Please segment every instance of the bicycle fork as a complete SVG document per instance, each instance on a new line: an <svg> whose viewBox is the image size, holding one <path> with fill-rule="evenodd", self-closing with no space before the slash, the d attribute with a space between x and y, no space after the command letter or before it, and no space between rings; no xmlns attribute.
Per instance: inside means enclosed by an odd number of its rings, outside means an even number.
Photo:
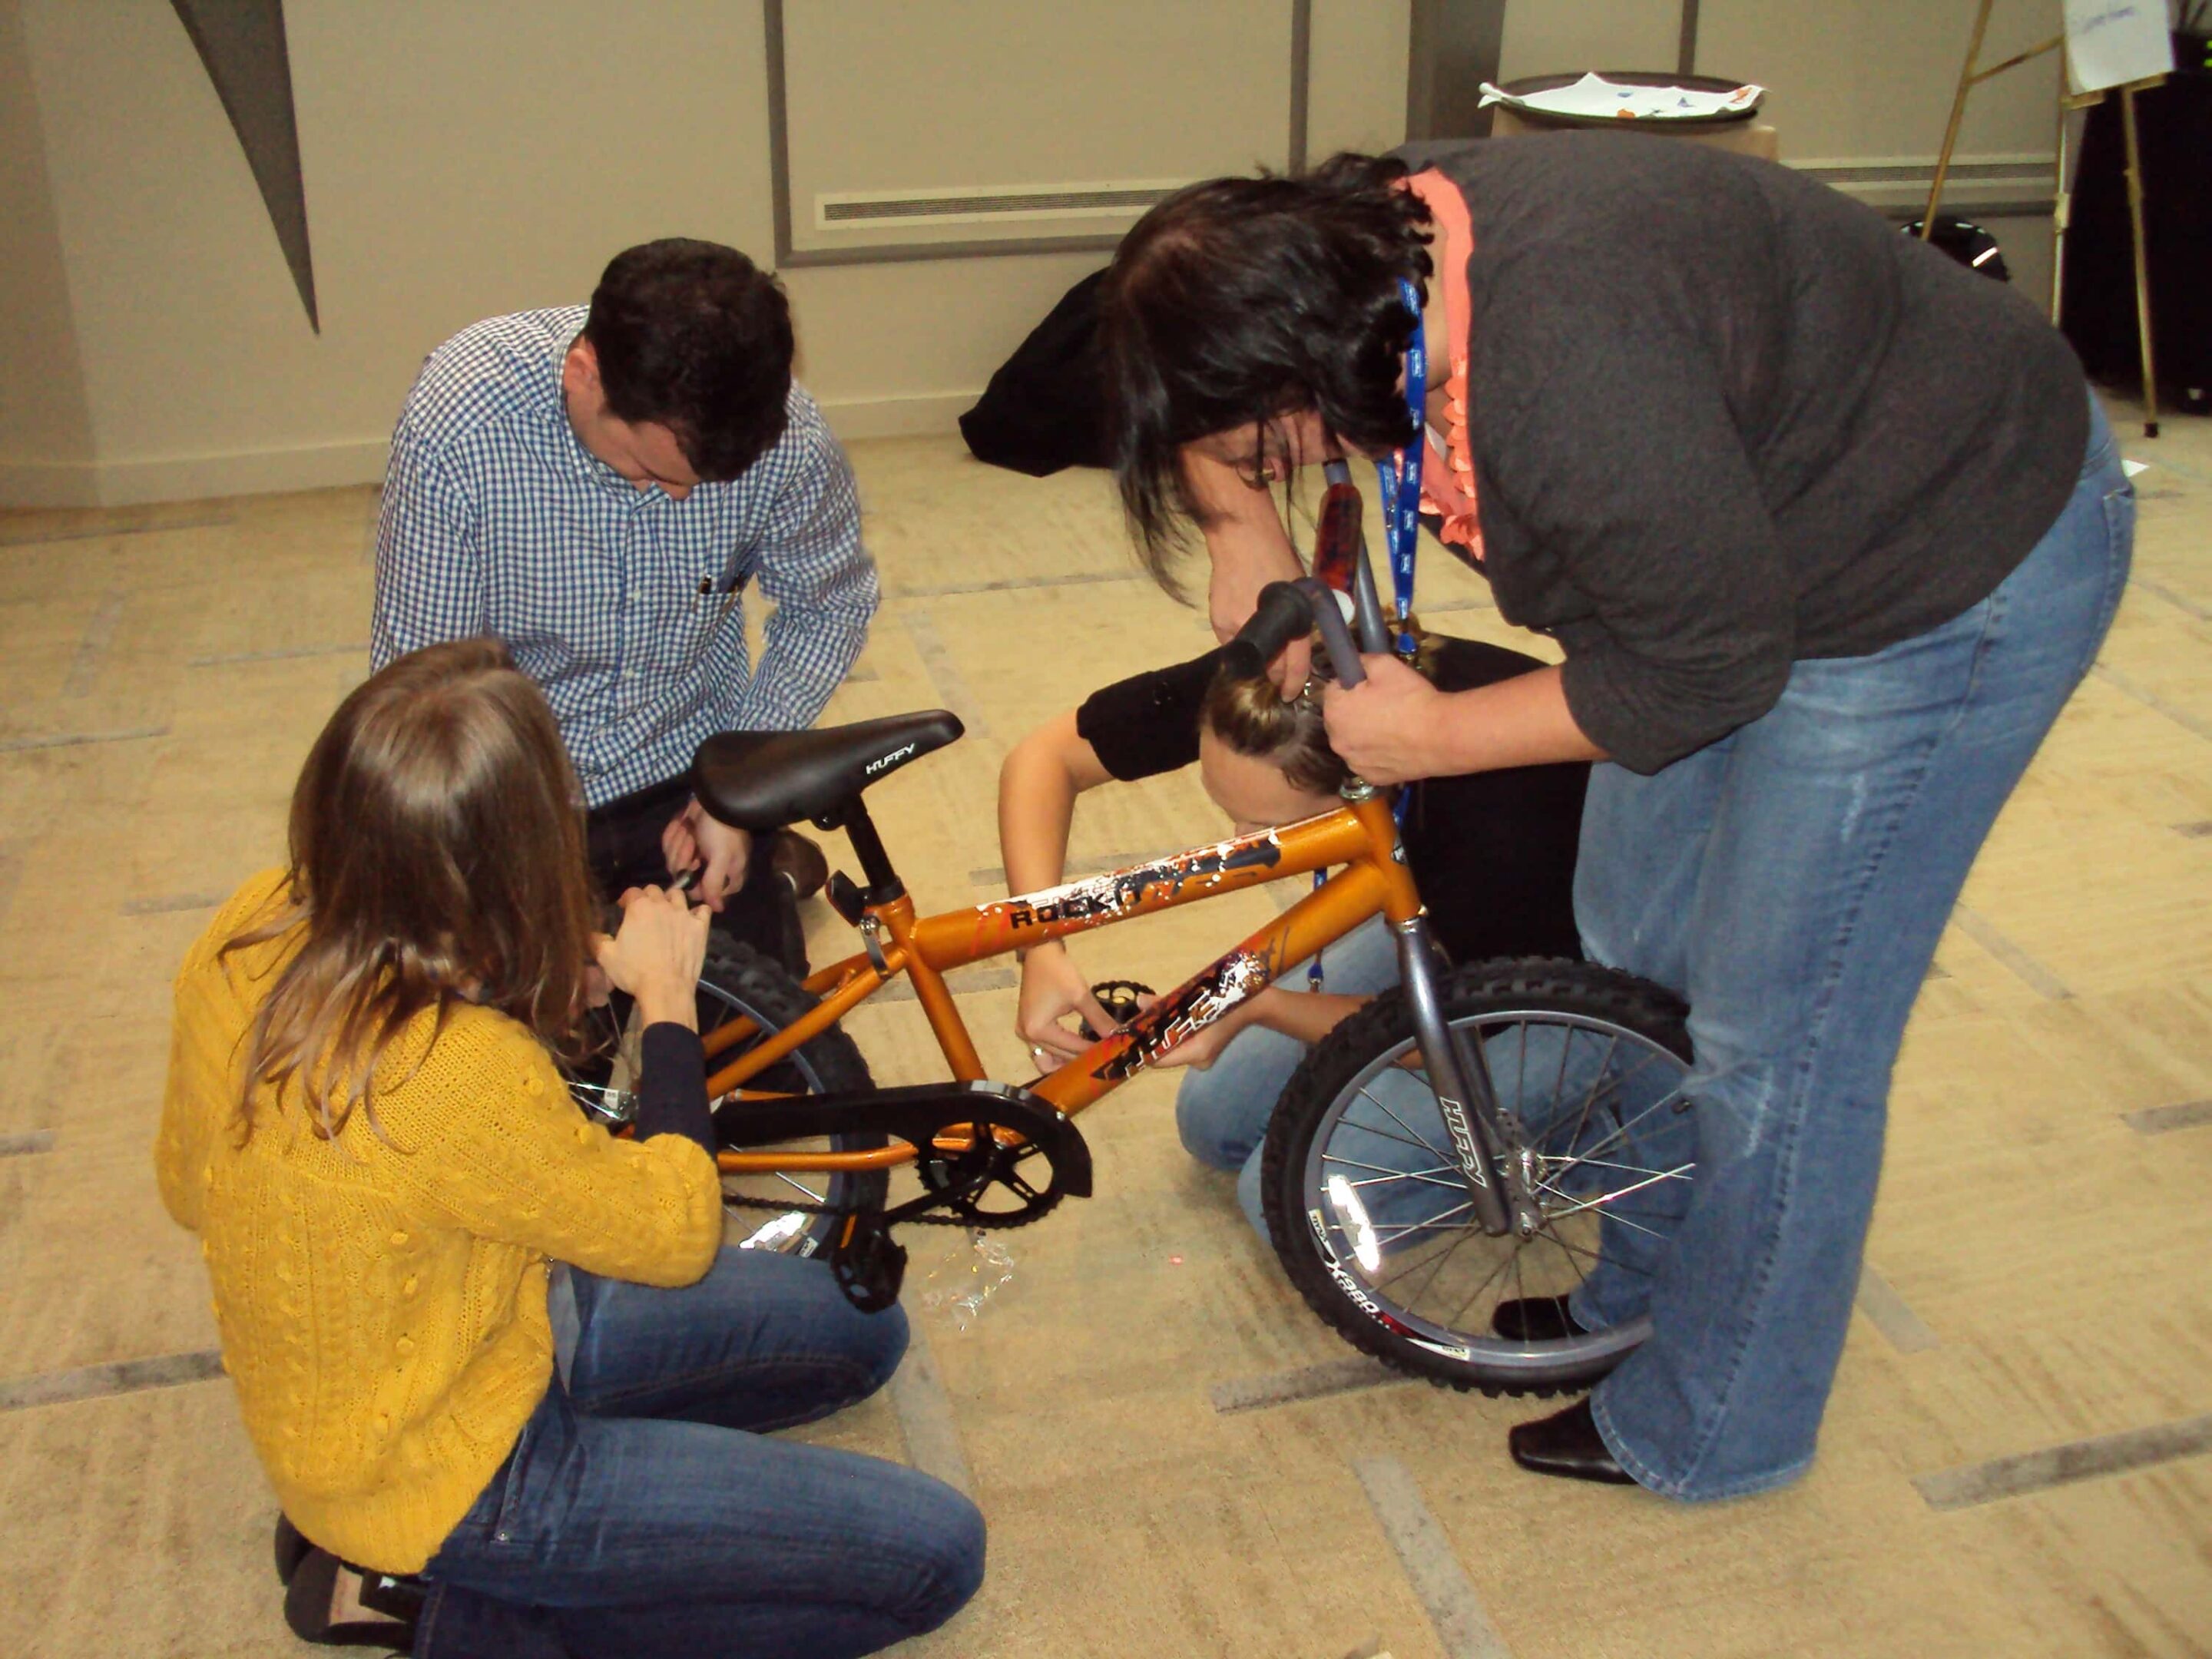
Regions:
<svg viewBox="0 0 2212 1659"><path fill-rule="evenodd" d="M1445 1019L1436 987L1433 951L1426 917L1418 916L1394 924L1401 981L1430 1085L1451 1144L1450 1152L1465 1186L1475 1218L1488 1235L1533 1236L1541 1224L1542 1215L1525 1180L1504 1154L1511 1139L1484 1060L1473 1054Z"/></svg>
<svg viewBox="0 0 2212 1659"><path fill-rule="evenodd" d="M1541 1226L1542 1216L1523 1170L1504 1155L1514 1142L1481 1056L1470 1054L1445 1020L1436 987L1431 937L1425 916L1418 914L1393 924L1403 988L1430 1081L1473 1212L1487 1235L1532 1237ZM1263 589L1256 611L1231 644L1245 650L1248 673L1258 674L1278 655L1297 627L1317 628L1338 684L1348 691L1365 681L1358 649L1333 591L1313 576ZM1372 645L1387 638L1363 541L1352 562L1352 608L1362 637ZM1354 805L1374 799L1376 790L1357 776L1347 778L1340 793ZM1340 464L1328 471L1332 485L1349 481Z"/></svg>

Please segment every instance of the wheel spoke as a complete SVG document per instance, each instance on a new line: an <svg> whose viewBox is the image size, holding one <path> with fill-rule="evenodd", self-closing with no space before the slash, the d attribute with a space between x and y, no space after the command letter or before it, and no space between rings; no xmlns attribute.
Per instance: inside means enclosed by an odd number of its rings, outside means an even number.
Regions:
<svg viewBox="0 0 2212 1659"><path fill-rule="evenodd" d="M1688 1101L1687 1065L1674 1049L1680 1037L1583 981L1535 993L1534 1000L1446 1018L1472 1085L1486 1086L1517 1144L1499 1150L1525 1162L1530 1198L1543 1208L1542 1225L1528 1237L1485 1232L1455 1153L1420 1097L1395 1097L1379 1082L1410 1055L1401 1016L1396 1047L1373 1053L1363 1070L1332 1080L1338 1092L1305 1136L1301 1189L1307 1206L1329 1213L1322 1188L1343 1182L1359 1193L1374 1243L1387 1253L1372 1275L1352 1269L1378 1310L1423 1340L1474 1345L1486 1375L1510 1376L1534 1358L1496 1340L1491 1321L1500 1301L1569 1294L1599 1270L1616 1267L1648 1282L1657 1251L1678 1228L1683 1199L1660 1199L1656 1188L1690 1192L1695 1168L1687 1139L1667 1118Z"/></svg>
<svg viewBox="0 0 2212 1659"><path fill-rule="evenodd" d="M1428 1152L1439 1158L1445 1156L1423 1141L1389 1133L1366 1123L1347 1122L1341 1126L1348 1132L1369 1135L1398 1145ZM1335 1160L1338 1155L1324 1153L1324 1157ZM1450 1167L1457 1168L1454 1163Z"/></svg>
<svg viewBox="0 0 2212 1659"><path fill-rule="evenodd" d="M1584 1169L1594 1168L1604 1169L1637 1176L1656 1176L1671 1173L1642 1166L1618 1164L1607 1161L1584 1158L1574 1160L1571 1164L1563 1162L1554 1166L1553 1172L1571 1168Z"/></svg>
<svg viewBox="0 0 2212 1659"><path fill-rule="evenodd" d="M1680 1178L1695 1165L1685 1164L1672 1171L1655 1174L1650 1178L1590 1199L1570 1201L1569 1207L1549 1214L1548 1218L1553 1220L1563 1219L1593 1208L1601 1208L1667 1180ZM1564 1199L1571 1196L1543 1183L1539 1183ZM1608 1212L1617 1219L1626 1219L1616 1212Z"/></svg>
<svg viewBox="0 0 2212 1659"><path fill-rule="evenodd" d="M1679 1085L1658 1100L1638 1113L1635 1117L1619 1123L1612 1132L1582 1154L1574 1154L1571 1150L1562 1158L1560 1167L1571 1168L1595 1155L1607 1151L1625 1139L1631 1130L1656 1112L1669 1106L1683 1094L1683 1086Z"/></svg>
<svg viewBox="0 0 2212 1659"><path fill-rule="evenodd" d="M1440 1165L1427 1170L1401 1171L1349 1158L1335 1153L1323 1152L1324 1162L1376 1172L1369 1178L1352 1181L1349 1184L1355 1188L1376 1184L1384 1180L1409 1180L1464 1190L1464 1180L1441 1180L1435 1177L1455 1171L1455 1165Z"/></svg>
<svg viewBox="0 0 2212 1659"><path fill-rule="evenodd" d="M1547 1238L1571 1257L1586 1257L1594 1264L1609 1266L1648 1278L1655 1276L1653 1270L1638 1267L1632 1263L1568 1243L1547 1229L1540 1231L1535 1237Z"/></svg>
<svg viewBox="0 0 2212 1659"><path fill-rule="evenodd" d="M1395 1224L1373 1229L1378 1243L1416 1231L1441 1229L1446 1223L1446 1218L1473 1208L1470 1203L1462 1203L1419 1222L1409 1224ZM1464 1231L1463 1224L1460 1224L1460 1230Z"/></svg>
<svg viewBox="0 0 2212 1659"><path fill-rule="evenodd" d="M1601 1090L1606 1085L1613 1054L1618 1049L1619 1036L1616 1032L1611 1036L1605 1054L1594 1074L1589 1090L1585 1091L1575 1131L1567 1144L1570 1152L1580 1140L1592 1107ZM1563 1078L1565 1068L1565 1054L1563 1051L1562 1064ZM1570 1036L1568 1046L1572 1044Z"/></svg>
<svg viewBox="0 0 2212 1659"><path fill-rule="evenodd" d="M1516 1262L1519 1253L1518 1246L1515 1245L1505 1258L1468 1295L1446 1323L1449 1328L1456 1330L1467 1310L1486 1289L1503 1274L1507 1267Z"/></svg>
<svg viewBox="0 0 2212 1659"><path fill-rule="evenodd" d="M1471 1229L1462 1229L1444 1250L1430 1265L1430 1271L1413 1296L1404 1305L1410 1309L1417 1305L1446 1266L1475 1234ZM1393 1275L1393 1283L1398 1275Z"/></svg>
<svg viewBox="0 0 2212 1659"><path fill-rule="evenodd" d="M1452 1155L1426 1141L1412 1126L1407 1124L1385 1103L1362 1085L1358 1092L1387 1115L1410 1136L1414 1137L1414 1142L1441 1161L1456 1167L1456 1161ZM1352 1124L1348 1127L1357 1129L1365 1126Z"/></svg>

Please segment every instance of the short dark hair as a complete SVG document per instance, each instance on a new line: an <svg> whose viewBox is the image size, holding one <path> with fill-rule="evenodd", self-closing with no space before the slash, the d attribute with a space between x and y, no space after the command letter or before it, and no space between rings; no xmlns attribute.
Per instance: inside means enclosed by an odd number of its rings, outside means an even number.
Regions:
<svg viewBox="0 0 2212 1659"><path fill-rule="evenodd" d="M1101 340L1115 470L1122 501L1148 568L1163 580L1185 523L1200 518L1185 487L1180 450L1188 441L1300 410L1316 410L1335 434L1361 448L1387 453L1419 435L1397 388L1401 356L1417 322L1401 301L1401 278L1423 284L1430 272L1426 207L1395 183L1407 170L1400 161L1346 154L1304 177L1226 178L1189 185L1152 208L1121 242L1101 292Z"/></svg>
<svg viewBox="0 0 2212 1659"><path fill-rule="evenodd" d="M729 480L740 475L777 441L784 431L794 343L788 301L776 279L734 248L700 240L672 237L626 249L609 263L592 298L582 336L593 347L609 412L623 422L666 425L701 480Z"/></svg>

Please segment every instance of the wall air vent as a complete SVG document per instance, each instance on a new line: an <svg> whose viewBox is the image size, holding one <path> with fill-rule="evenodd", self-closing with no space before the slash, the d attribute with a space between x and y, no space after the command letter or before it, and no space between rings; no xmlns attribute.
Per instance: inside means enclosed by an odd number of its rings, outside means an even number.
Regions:
<svg viewBox="0 0 2212 1659"><path fill-rule="evenodd" d="M1024 221L1117 218L1132 221L1187 180L1138 180L1084 185L1051 185L878 191L823 192L815 198L817 229L890 228L918 224L1002 224Z"/></svg>

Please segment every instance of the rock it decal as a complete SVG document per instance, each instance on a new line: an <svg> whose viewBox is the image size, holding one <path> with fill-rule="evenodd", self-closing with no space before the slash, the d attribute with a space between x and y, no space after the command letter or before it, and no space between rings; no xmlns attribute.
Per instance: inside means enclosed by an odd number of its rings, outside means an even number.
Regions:
<svg viewBox="0 0 2212 1659"><path fill-rule="evenodd" d="M1249 868L1272 868L1280 862L1280 847L1273 833L1244 841L1231 840L1165 859L1152 865L1104 874L1006 901L1001 911L1007 923L1016 928L1111 915L1133 909L1161 889L1171 898L1193 881L1211 884L1230 872Z"/></svg>

